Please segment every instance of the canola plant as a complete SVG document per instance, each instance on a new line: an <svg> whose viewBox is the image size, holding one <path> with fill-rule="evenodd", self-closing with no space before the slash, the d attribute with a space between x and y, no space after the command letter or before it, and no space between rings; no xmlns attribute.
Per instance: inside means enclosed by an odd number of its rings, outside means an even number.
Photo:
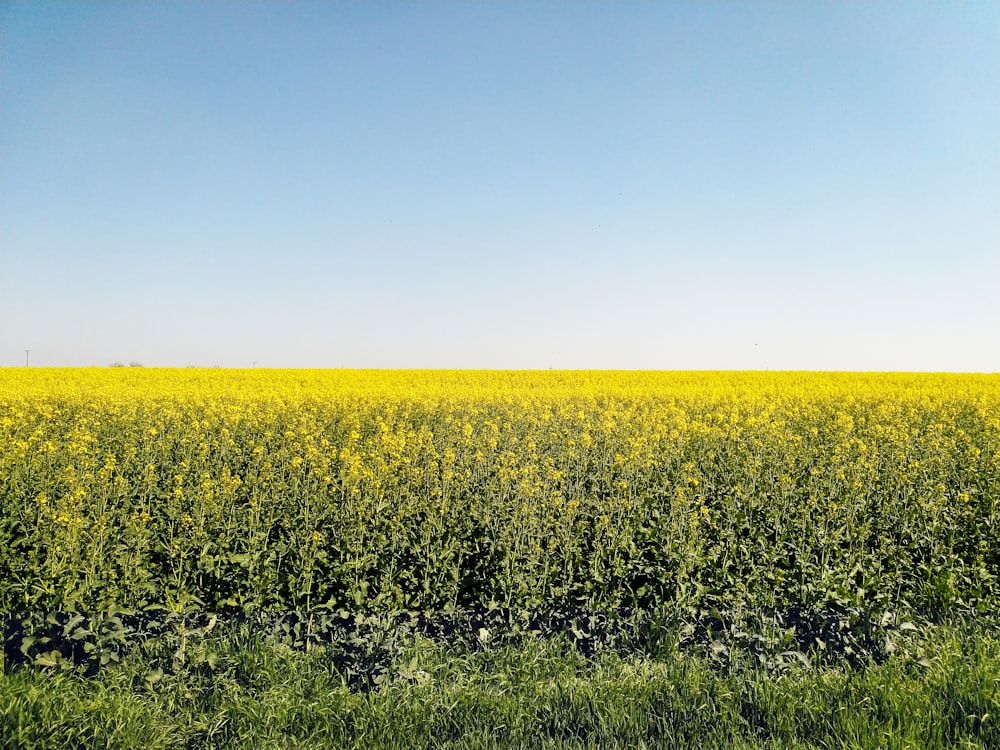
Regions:
<svg viewBox="0 0 1000 750"><path fill-rule="evenodd" d="M331 608L357 611L446 610L468 607L826 607L997 609L1000 599L1000 375L822 373L96 369L9 369L0 371L0 605L3 611L140 610L261 612Z"/></svg>

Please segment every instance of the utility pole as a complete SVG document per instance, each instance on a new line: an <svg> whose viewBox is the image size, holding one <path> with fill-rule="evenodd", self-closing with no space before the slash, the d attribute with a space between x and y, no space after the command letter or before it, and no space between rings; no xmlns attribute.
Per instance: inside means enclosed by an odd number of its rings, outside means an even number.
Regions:
<svg viewBox="0 0 1000 750"><path fill-rule="evenodd" d="M29 349L25 349L26 358L25 361L25 366L28 367L29 365L29 354L31 350Z"/></svg>

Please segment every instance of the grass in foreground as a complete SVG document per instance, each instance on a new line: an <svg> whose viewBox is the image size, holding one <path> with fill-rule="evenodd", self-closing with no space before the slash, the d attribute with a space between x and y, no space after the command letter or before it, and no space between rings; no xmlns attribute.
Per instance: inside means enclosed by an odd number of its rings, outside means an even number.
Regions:
<svg viewBox="0 0 1000 750"><path fill-rule="evenodd" d="M214 672L191 667L153 680L139 653L93 678L21 668L0 676L0 745L6 748L263 748L635 748L1000 748L1000 634L966 625L940 625L924 633L915 647L929 656L923 665L903 653L866 669L795 669L779 676L736 666L722 673L702 657L673 651L654 659L625 658L609 653L587 660L560 638L533 640L522 646L461 652L418 638L376 692L360 693L349 691L322 648L304 653L251 641L228 643Z"/></svg>

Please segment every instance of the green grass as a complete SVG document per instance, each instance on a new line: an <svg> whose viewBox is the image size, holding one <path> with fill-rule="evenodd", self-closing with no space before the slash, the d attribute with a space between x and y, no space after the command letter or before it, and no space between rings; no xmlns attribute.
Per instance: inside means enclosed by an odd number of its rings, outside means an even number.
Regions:
<svg viewBox="0 0 1000 750"><path fill-rule="evenodd" d="M418 748L920 748L1000 748L1000 633L995 629L960 623L932 626L882 664L864 668L793 668L780 675L734 663L722 670L703 657L669 648L655 658L623 657L607 651L589 660L575 651L564 637L552 637L480 650L461 650L417 637L376 691L366 693L349 691L324 648L301 652L251 639L219 641L216 667L187 666L151 682L147 656L138 651L90 679L75 673L16 668L0 676L0 746L7 748Z"/></svg>

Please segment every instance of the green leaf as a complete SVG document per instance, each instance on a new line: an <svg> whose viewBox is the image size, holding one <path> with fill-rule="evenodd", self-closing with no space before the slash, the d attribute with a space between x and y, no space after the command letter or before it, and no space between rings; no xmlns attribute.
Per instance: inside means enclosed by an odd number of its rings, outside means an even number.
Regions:
<svg viewBox="0 0 1000 750"><path fill-rule="evenodd" d="M72 638L75 637L69 634L81 623L84 622L85 618L83 614L77 613L63 626L63 635Z"/></svg>
<svg viewBox="0 0 1000 750"><path fill-rule="evenodd" d="M54 667L60 665L63 660L61 654L57 651L54 650L37 655L34 662L37 666L46 667Z"/></svg>
<svg viewBox="0 0 1000 750"><path fill-rule="evenodd" d="M145 680L148 684L152 685L162 680L164 676L163 670L159 668L154 668L146 673Z"/></svg>

